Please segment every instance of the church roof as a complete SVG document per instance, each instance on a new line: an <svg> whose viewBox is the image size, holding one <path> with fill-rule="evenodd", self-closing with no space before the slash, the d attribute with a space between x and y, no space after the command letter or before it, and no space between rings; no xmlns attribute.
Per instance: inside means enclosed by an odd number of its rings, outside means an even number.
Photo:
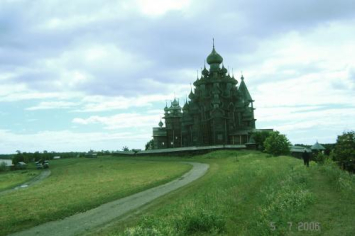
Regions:
<svg viewBox="0 0 355 236"><path fill-rule="evenodd" d="M318 141L310 148L313 150L325 150L325 147L318 143Z"/></svg>
<svg viewBox="0 0 355 236"><path fill-rule="evenodd" d="M239 90L242 94L242 95L246 101L253 101L253 100L250 94L244 81L244 78L242 74L241 80L240 87L239 85Z"/></svg>
<svg viewBox="0 0 355 236"><path fill-rule="evenodd" d="M195 96L192 90L192 88L188 97L191 99L193 99Z"/></svg>

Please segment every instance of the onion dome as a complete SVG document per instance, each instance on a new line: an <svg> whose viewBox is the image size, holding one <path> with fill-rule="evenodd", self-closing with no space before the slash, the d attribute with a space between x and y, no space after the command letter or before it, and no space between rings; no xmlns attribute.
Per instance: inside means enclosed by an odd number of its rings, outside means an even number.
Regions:
<svg viewBox="0 0 355 236"><path fill-rule="evenodd" d="M221 57L215 50L215 48L213 44L213 49L212 51L207 58L207 62L209 65L214 64L218 64L218 65L222 63L223 61L222 55Z"/></svg>
<svg viewBox="0 0 355 236"><path fill-rule="evenodd" d="M198 84L199 80L198 76L198 72L197 70L197 74L196 81L192 84L196 86Z"/></svg>
<svg viewBox="0 0 355 236"><path fill-rule="evenodd" d="M228 72L226 68L225 68L223 64L222 67L221 71L224 75Z"/></svg>
<svg viewBox="0 0 355 236"><path fill-rule="evenodd" d="M163 126L163 122L160 120L159 124L158 124L160 128Z"/></svg>
<svg viewBox="0 0 355 236"><path fill-rule="evenodd" d="M192 91L192 88L188 97L191 99L193 99L195 96Z"/></svg>
<svg viewBox="0 0 355 236"><path fill-rule="evenodd" d="M164 109L165 112L167 113L169 109L167 106L167 103Z"/></svg>
<svg viewBox="0 0 355 236"><path fill-rule="evenodd" d="M188 106L189 106L187 102L187 99L183 107L184 112L185 111L188 110Z"/></svg>
<svg viewBox="0 0 355 236"><path fill-rule="evenodd" d="M202 71L202 75L206 77L207 77L209 73L204 64L204 69Z"/></svg>
<svg viewBox="0 0 355 236"><path fill-rule="evenodd" d="M179 106L179 103L176 99L175 97L171 104L172 107L176 107Z"/></svg>

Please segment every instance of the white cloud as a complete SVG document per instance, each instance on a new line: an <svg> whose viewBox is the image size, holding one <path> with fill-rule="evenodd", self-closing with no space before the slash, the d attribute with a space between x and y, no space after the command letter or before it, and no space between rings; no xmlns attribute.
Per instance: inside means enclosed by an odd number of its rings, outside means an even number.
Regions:
<svg viewBox="0 0 355 236"><path fill-rule="evenodd" d="M144 14L150 16L160 16L165 14L170 11L176 10L180 10L180 11L189 7L190 1L188 0L137 0L137 5L140 11Z"/></svg>
<svg viewBox="0 0 355 236"><path fill-rule="evenodd" d="M135 113L122 113L117 115L109 116L91 116L85 119L83 118L74 118L72 122L78 124L85 125L89 125L98 124L103 125L105 129L113 130L116 129L137 128L142 127L151 127L156 126L159 121L160 114L151 114L147 115Z"/></svg>
<svg viewBox="0 0 355 236"><path fill-rule="evenodd" d="M115 97L93 96L89 96L85 97L82 101L84 104L82 108L76 111L85 112L93 112L108 111L124 109L132 108L137 107L145 107L146 109L152 107L152 104L156 102L161 102L164 106L164 101L169 100L173 98L173 94L164 95L156 94L157 95L152 95L133 97L121 97L123 96Z"/></svg>
<svg viewBox="0 0 355 236"><path fill-rule="evenodd" d="M48 102L40 102L38 105L26 108L26 110L34 111L35 110L40 110L57 109L68 109L74 107L78 105L79 104L74 102L58 101L50 101Z"/></svg>
<svg viewBox="0 0 355 236"><path fill-rule="evenodd" d="M22 84L5 84L1 86L0 87L0 102L19 102L29 100L53 99L68 99L80 96L79 94L75 93L69 93L49 92L44 92L28 89L26 85Z"/></svg>
<svg viewBox="0 0 355 236"><path fill-rule="evenodd" d="M146 133L142 133L138 134L129 132L118 132L114 133L100 132L74 132L69 130L57 131L43 131L35 133L22 134L14 133L8 130L0 130L0 147L1 153L13 153L17 150L28 152L41 151L45 150L50 151L87 151L91 149L98 150L121 150L122 147L126 145L132 148L143 148L143 143L146 143L150 138L150 134Z"/></svg>
<svg viewBox="0 0 355 236"><path fill-rule="evenodd" d="M108 133L130 127L132 133L126 133L127 137L136 137L142 128L146 140L141 139L142 143L150 139L151 127L156 125L162 111L156 110L157 104L165 105L165 100L171 100L175 95L183 99L190 90L190 83L196 79L196 70L200 68L211 49L211 38L215 37L218 52L224 57L226 66L233 66L236 71L243 70L250 93L255 100L257 127L267 124L288 134L294 139L307 141L307 137L314 135L334 137L344 129L355 127L352 121L355 92L355 59L354 2L347 0L327 1L320 5L316 2L304 0L291 2L279 1L215 1L169 0L137 0L107 1L81 0L64 2L60 0L1 1L0 14L0 82L0 104L6 102L6 115L1 123L6 127L14 127L23 120L34 119L40 121L31 123L31 129L26 128L26 121L20 129L39 131L32 134L15 134L15 128L3 134L14 141L10 144L15 146L22 142L30 147L31 135L39 142L31 146L41 145L51 135L61 137L57 150L65 149L64 140L71 135L79 139L86 136L68 131L62 132L42 131L43 127L35 127L41 120L39 109L69 109L63 116L72 121L60 125L68 127L76 126L102 138L109 137L92 131L100 124ZM20 109L27 106L25 116L15 120L12 114L23 114ZM112 111L117 112L115 116L102 115Z"/></svg>

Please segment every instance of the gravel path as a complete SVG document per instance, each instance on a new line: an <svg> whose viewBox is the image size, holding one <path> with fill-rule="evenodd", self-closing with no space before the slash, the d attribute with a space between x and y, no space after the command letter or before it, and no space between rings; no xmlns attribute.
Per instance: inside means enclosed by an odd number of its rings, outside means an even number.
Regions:
<svg viewBox="0 0 355 236"><path fill-rule="evenodd" d="M24 231L13 234L11 236L49 236L47 235L56 236L68 236L80 234L93 228L104 225L115 219L119 218L131 211L139 208L159 197L190 183L195 180L203 176L207 171L209 167L209 164L200 163L186 162L194 167L190 171L179 178L167 183L144 191L118 200L104 204L96 208L90 210L83 213L79 213L61 220L49 222Z"/></svg>
<svg viewBox="0 0 355 236"><path fill-rule="evenodd" d="M25 189L38 183L49 176L51 173L52 172L48 169L45 169L38 175L32 179L26 182L19 185L14 188L2 191L0 191L0 196L7 194L14 191Z"/></svg>

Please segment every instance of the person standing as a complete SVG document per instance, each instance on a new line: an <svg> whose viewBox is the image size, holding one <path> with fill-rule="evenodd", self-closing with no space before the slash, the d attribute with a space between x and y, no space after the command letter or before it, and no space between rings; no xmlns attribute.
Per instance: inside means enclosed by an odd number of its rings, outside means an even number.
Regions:
<svg viewBox="0 0 355 236"><path fill-rule="evenodd" d="M304 151L302 155L302 157L304 161L304 166L305 164L308 168L309 167L310 155L305 148Z"/></svg>

